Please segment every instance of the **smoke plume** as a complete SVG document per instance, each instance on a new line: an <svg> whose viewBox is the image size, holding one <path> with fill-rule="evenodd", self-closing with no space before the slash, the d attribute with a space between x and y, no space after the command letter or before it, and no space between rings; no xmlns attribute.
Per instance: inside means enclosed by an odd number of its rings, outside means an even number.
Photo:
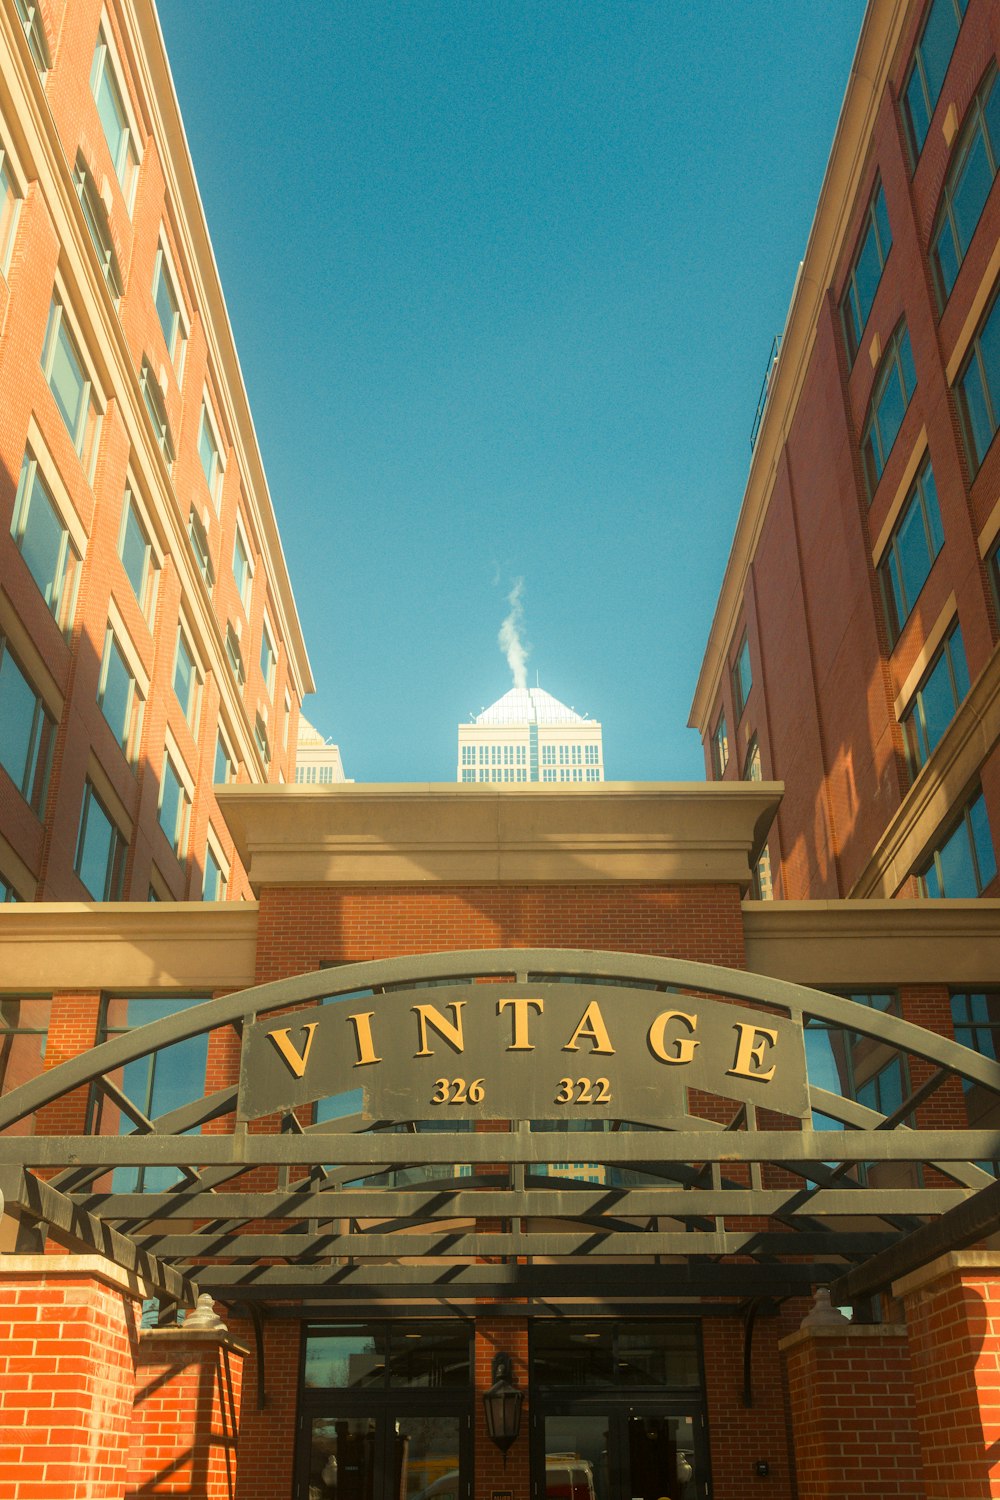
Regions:
<svg viewBox="0 0 1000 1500"><path fill-rule="evenodd" d="M515 581L507 600L511 610L503 621L498 634L498 642L505 655L513 677L515 688L526 689L526 661L530 649L522 638L523 610L521 599L523 588L523 579L518 577Z"/></svg>

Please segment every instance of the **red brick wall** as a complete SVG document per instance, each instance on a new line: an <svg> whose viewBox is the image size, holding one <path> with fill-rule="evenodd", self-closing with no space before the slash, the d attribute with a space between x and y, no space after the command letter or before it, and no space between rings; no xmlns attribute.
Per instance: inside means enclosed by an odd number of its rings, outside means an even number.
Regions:
<svg viewBox="0 0 1000 1500"><path fill-rule="evenodd" d="M85 1274L5 1272L0 1265L0 1323L4 1331L0 1346L0 1493L11 1500L121 1500L127 1477L130 1420L134 1386L137 1304L119 1290Z"/></svg>
<svg viewBox="0 0 1000 1500"><path fill-rule="evenodd" d="M529 1365L528 1360L528 1325L526 1319L490 1317L488 1306L476 1321L474 1349L474 1500L487 1500L493 1490L512 1490L514 1500L529 1500L530 1417L528 1398ZM494 1356L500 1352L510 1354L513 1366L513 1381L524 1393L519 1437L506 1453L506 1461L487 1433L482 1397L492 1384L492 1364Z"/></svg>
<svg viewBox="0 0 1000 1500"><path fill-rule="evenodd" d="M139 1340L135 1400L131 1430L131 1459L126 1500L153 1500L153 1496L172 1495L208 1500L234 1500L236 1492L237 1446L240 1418L243 1354L211 1335L186 1335L182 1329L143 1331Z"/></svg>
<svg viewBox="0 0 1000 1500"><path fill-rule="evenodd" d="M924 1500L919 1445L914 1418L906 1330L894 1324L869 1328L844 1326L844 1330L805 1331L787 1346L785 1352L799 1500ZM972 1493L959 1486L948 1491L951 1500L970 1500Z"/></svg>
<svg viewBox="0 0 1000 1500"><path fill-rule="evenodd" d="M1000 1494L1000 1466L997 1461L1000 1428L1000 1279L988 1271L948 1269L946 1260L938 1262L944 1273L936 1280L904 1295L912 1358L914 1397L923 1455L926 1500L983 1500Z"/></svg>
<svg viewBox="0 0 1000 1500"><path fill-rule="evenodd" d="M263 1411L257 1410L257 1357L251 1324L230 1316L228 1321L231 1334L250 1351L244 1363L243 1376L244 1401L242 1405L239 1456L235 1500L285 1500L292 1494L293 1468L296 1443L300 1337L300 1325L293 1321L264 1321L264 1367L266 1403Z"/></svg>
<svg viewBox="0 0 1000 1500"><path fill-rule="evenodd" d="M743 1320L738 1318L706 1318L702 1323L705 1394L711 1455L712 1494L720 1500L738 1500L759 1488L765 1500L792 1500L795 1495L793 1463L777 1341L802 1317L802 1307L798 1301L778 1318L758 1318L753 1332L751 1350L751 1386L753 1406L743 1406ZM754 1464L759 1460L768 1461L770 1474L766 1482L755 1477Z"/></svg>
<svg viewBox="0 0 1000 1500"><path fill-rule="evenodd" d="M589 885L485 886L310 887L262 890L260 899L256 979L263 982L315 969L325 962L347 962L439 951L514 946L549 946L655 954L743 968L744 956L739 890L735 885Z"/></svg>

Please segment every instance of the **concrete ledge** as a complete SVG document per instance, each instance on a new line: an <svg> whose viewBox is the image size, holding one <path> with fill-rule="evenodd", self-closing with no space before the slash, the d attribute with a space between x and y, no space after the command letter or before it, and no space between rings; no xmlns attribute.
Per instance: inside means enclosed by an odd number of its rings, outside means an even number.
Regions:
<svg viewBox="0 0 1000 1500"><path fill-rule="evenodd" d="M183 1325L173 1327L140 1328L139 1335L140 1349L148 1353L156 1352L167 1356L184 1348L214 1347L246 1357L250 1354L249 1348L232 1337L227 1330L185 1329Z"/></svg>
<svg viewBox="0 0 1000 1500"><path fill-rule="evenodd" d="M144 1281L133 1273L126 1271L101 1255L44 1255L7 1253L0 1256L0 1279L31 1279L42 1283L49 1279L63 1279L98 1280L141 1301L153 1294Z"/></svg>
<svg viewBox="0 0 1000 1500"><path fill-rule="evenodd" d="M827 1342L846 1339L852 1341L879 1339L906 1339L907 1329L904 1324L882 1324L860 1325L848 1322L840 1326L824 1326L801 1328L783 1337L778 1344L779 1350L783 1351L807 1342Z"/></svg>
<svg viewBox="0 0 1000 1500"><path fill-rule="evenodd" d="M985 1276L996 1275L1000 1280L1000 1250L974 1250L950 1251L892 1284L892 1295L897 1298L903 1298L946 1277L957 1274Z"/></svg>

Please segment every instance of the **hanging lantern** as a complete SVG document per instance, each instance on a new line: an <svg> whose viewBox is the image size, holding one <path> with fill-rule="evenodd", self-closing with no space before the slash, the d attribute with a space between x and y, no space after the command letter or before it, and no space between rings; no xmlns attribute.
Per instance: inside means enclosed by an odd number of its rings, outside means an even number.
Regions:
<svg viewBox="0 0 1000 1500"><path fill-rule="evenodd" d="M509 1354L499 1353L494 1356L492 1369L493 1385L482 1396L488 1436L504 1455L519 1435L523 1394L512 1382L513 1368Z"/></svg>

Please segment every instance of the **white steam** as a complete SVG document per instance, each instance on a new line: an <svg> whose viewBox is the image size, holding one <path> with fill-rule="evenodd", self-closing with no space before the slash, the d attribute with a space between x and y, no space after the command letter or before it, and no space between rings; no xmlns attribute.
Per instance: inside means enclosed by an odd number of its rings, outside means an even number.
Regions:
<svg viewBox="0 0 1000 1500"><path fill-rule="evenodd" d="M529 648L522 638L523 610L521 599L523 588L523 579L518 577L515 581L507 600L511 610L503 621L498 634L498 642L505 655L513 677L515 688L526 689L526 664Z"/></svg>

